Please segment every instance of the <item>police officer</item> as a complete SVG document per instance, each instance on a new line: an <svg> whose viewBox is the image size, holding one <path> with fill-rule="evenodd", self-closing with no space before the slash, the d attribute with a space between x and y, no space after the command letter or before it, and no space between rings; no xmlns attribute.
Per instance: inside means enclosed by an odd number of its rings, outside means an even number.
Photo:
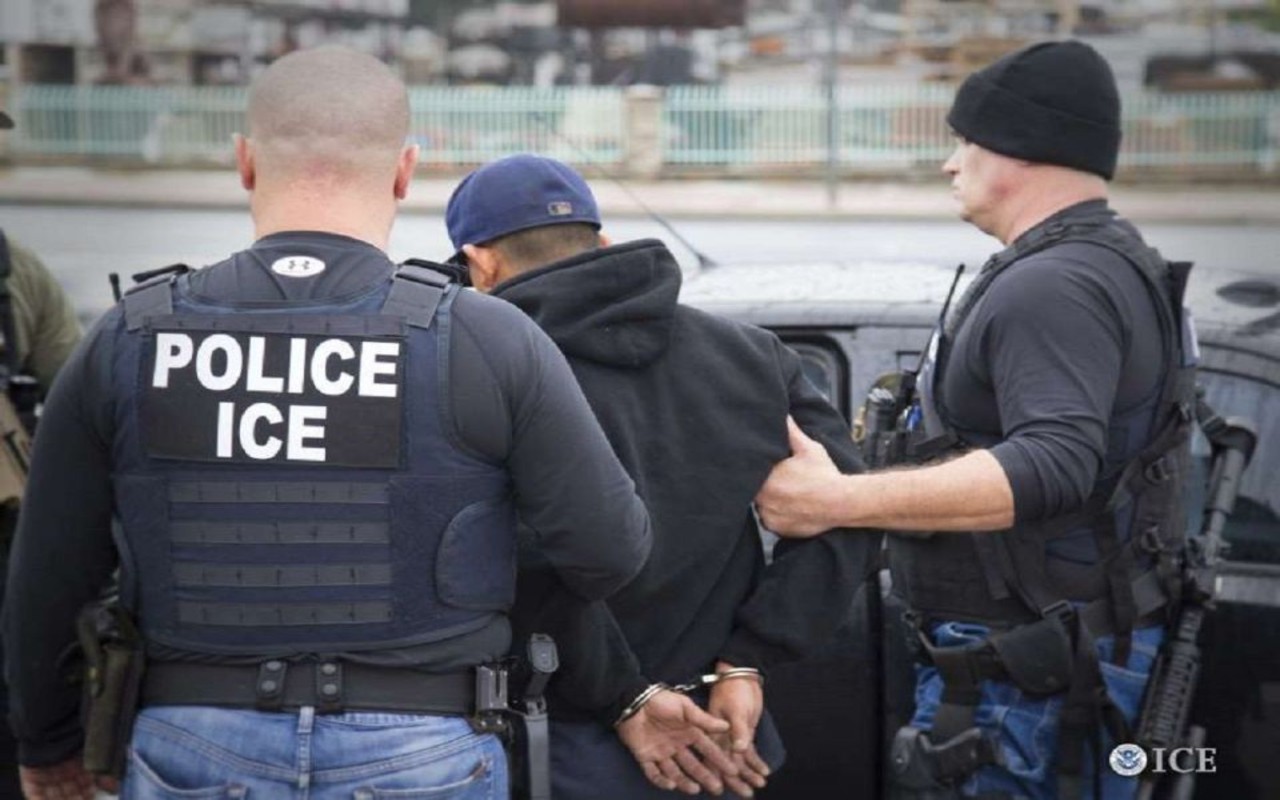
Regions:
<svg viewBox="0 0 1280 800"><path fill-rule="evenodd" d="M126 798L195 793L241 796L371 797L382 791L413 793L449 789L451 798L507 797L506 757L494 736L473 728L478 665L504 656L509 646L517 511L565 582L585 598L602 598L625 584L643 565L650 544L647 515L554 345L514 307L455 287L430 270L396 269L384 252L398 202L405 197L418 151L404 145L410 119L406 88L383 64L356 51L327 47L288 55L264 71L249 93L248 138L236 137L237 171L250 196L257 241L219 264L135 287L76 351L48 401L14 553L4 621L24 788L29 797L88 797L75 689L62 669L77 614L120 569L120 596L146 643L146 666L122 790Z"/></svg>
<svg viewBox="0 0 1280 800"><path fill-rule="evenodd" d="M0 586L6 569L9 545L16 526L22 492L25 488L30 433L37 403L81 336L80 327L68 297L38 257L0 232L0 359L0 375L4 396L0 397L0 434L9 445L0 454L0 566ZM19 793L15 742L7 723L0 724L0 796L15 796ZM0 685L0 714L7 718L7 692ZM13 128L13 120L0 110L0 131Z"/></svg>
<svg viewBox="0 0 1280 800"><path fill-rule="evenodd" d="M899 790L907 797L1129 797L1136 786L1098 762L1104 739L1122 742L1134 720L1178 585L1175 558L1183 535L1179 500L1193 402L1193 347L1180 302L1188 267L1167 263L1107 206L1107 182L1114 174L1120 139L1120 105L1113 75L1102 57L1083 43L1070 41L1035 45L998 60L962 83L948 118L959 140L945 167L964 219L1007 245L985 265L935 333L918 380L919 398L903 415L910 455L925 466L876 474L840 476L813 442L793 430L794 457L778 465L758 499L766 525L801 537L834 524L882 527L905 533L890 538L893 587L911 609L926 663L918 673L916 716L894 742L893 767Z"/></svg>
<svg viewBox="0 0 1280 800"><path fill-rule="evenodd" d="M81 329L71 302L62 288L36 254L0 231L0 355L0 373L21 414L30 422L34 405L48 388L81 337ZM12 117L0 110L0 130L13 129Z"/></svg>

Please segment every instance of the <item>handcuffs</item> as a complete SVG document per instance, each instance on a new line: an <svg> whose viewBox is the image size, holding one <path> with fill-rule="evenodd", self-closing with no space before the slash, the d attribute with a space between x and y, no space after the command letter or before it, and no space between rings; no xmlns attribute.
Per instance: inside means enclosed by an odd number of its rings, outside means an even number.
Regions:
<svg viewBox="0 0 1280 800"><path fill-rule="evenodd" d="M687 694L700 688L714 685L724 680L749 677L755 678L763 686L764 678L759 669L748 667L736 667L717 672L700 675L688 683L672 685L662 682L653 683L640 692L622 711L617 720L612 724L615 728L638 713L654 696L663 691L670 691Z"/></svg>

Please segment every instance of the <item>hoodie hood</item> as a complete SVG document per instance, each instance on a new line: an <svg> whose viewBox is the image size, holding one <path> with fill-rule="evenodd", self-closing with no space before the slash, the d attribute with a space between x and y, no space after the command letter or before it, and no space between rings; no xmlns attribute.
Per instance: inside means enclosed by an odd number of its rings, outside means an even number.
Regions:
<svg viewBox="0 0 1280 800"><path fill-rule="evenodd" d="M676 261L664 244L652 238L595 250L518 275L496 288L493 294L519 307L543 329L567 356L621 368L643 368L661 356L670 344L682 275Z"/></svg>

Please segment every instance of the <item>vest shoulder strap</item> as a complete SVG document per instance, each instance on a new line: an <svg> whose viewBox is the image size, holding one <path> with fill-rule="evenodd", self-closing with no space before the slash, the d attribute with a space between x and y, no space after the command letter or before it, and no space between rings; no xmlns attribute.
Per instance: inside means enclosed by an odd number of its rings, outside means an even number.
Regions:
<svg viewBox="0 0 1280 800"><path fill-rule="evenodd" d="M172 293L176 275L169 273L152 277L129 289L122 300L127 331L132 331L142 328L150 318L172 314L173 310Z"/></svg>
<svg viewBox="0 0 1280 800"><path fill-rule="evenodd" d="M393 278L392 286L382 309L382 314L404 318L408 325L425 329L430 327L443 300L448 292L456 290L456 286L446 275L427 267L406 264L399 267Z"/></svg>

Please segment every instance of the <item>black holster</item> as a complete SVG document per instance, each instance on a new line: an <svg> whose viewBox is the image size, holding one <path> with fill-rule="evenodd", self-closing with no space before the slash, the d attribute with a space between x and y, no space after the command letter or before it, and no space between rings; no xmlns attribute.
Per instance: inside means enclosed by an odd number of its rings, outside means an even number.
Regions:
<svg viewBox="0 0 1280 800"><path fill-rule="evenodd" d="M511 796L520 800L551 800L549 723L544 690L558 666L558 653L552 637L536 633L531 635L525 658L516 660L515 673L509 685L507 667L480 666L477 671L476 713L470 720L476 732L495 734L502 738L508 754ZM520 687L512 692L511 684Z"/></svg>
<svg viewBox="0 0 1280 800"><path fill-rule="evenodd" d="M993 743L980 729L972 728L940 745L935 745L924 731L905 725L896 733L891 750L891 778L889 796L890 800L962 800L961 783L981 763L1000 763ZM975 800L1012 800L1006 793L985 792L976 796Z"/></svg>
<svg viewBox="0 0 1280 800"><path fill-rule="evenodd" d="M78 638L85 657L84 689L81 712L85 738L83 753L84 768L90 773L120 779L124 772L133 724L137 713L140 690L145 664L145 654L142 640L127 612L120 605L95 603L82 610L77 623Z"/></svg>
<svg viewBox="0 0 1280 800"><path fill-rule="evenodd" d="M525 656L521 663L521 698L514 706L514 715L519 721L515 726L512 751L518 768L513 770L515 781L513 796L527 800L551 800L551 791L549 722L545 692L550 679L559 666L558 653L554 640L545 634L533 633L530 637Z"/></svg>

